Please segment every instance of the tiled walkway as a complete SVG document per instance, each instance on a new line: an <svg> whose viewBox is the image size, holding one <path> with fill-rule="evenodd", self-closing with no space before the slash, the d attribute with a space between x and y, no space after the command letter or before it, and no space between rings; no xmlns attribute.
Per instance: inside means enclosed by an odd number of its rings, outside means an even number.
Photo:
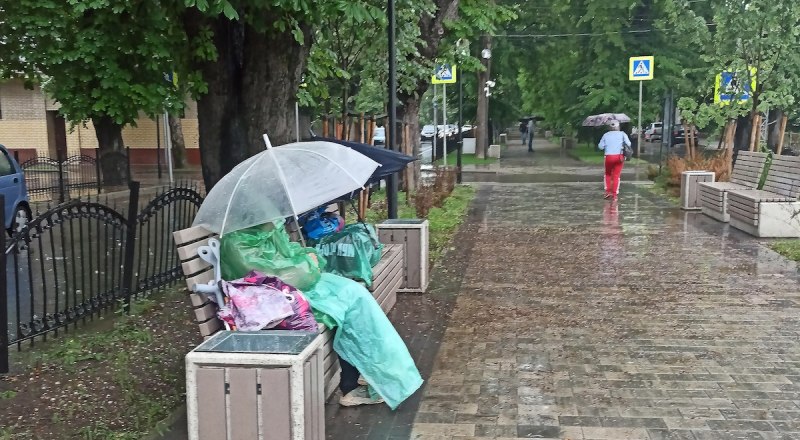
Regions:
<svg viewBox="0 0 800 440"><path fill-rule="evenodd" d="M797 266L772 253L764 245L700 215L681 212L637 185L625 185L619 205L604 201L597 181L584 183L535 178L537 160L511 151L516 167L531 163L529 183L482 183L471 215L448 258L437 272L435 287L424 297L403 297L393 318L417 359L428 383L418 396L393 414L384 408L328 410L328 439L394 439L449 440L543 438L590 439L800 439L800 293ZM559 173L557 164L548 161L548 174Z"/></svg>

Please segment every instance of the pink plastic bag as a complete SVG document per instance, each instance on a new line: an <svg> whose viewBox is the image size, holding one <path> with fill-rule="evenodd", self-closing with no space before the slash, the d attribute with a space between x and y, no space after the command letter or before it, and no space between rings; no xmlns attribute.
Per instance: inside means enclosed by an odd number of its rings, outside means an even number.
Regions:
<svg viewBox="0 0 800 440"><path fill-rule="evenodd" d="M243 279L223 284L223 290L230 301L226 307L221 307L218 316L241 331L254 331L272 328L278 325L286 318L292 316L294 312L289 298L280 290L265 284L250 283Z"/></svg>
<svg viewBox="0 0 800 440"><path fill-rule="evenodd" d="M266 275L256 271L252 271L243 278L228 284L257 286L261 286L272 292L280 292L291 310L290 314L285 316L281 321L269 328L288 330L300 330L318 332L318 324L314 317L309 303L299 290L290 285L283 282L278 278Z"/></svg>

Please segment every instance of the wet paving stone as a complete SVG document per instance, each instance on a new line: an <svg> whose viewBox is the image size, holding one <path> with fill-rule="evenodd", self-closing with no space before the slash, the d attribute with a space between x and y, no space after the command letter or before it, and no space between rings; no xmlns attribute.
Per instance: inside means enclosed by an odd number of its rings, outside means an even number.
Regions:
<svg viewBox="0 0 800 440"><path fill-rule="evenodd" d="M409 438L451 440L545 438L594 439L800 439L800 294L797 265L773 253L765 244L697 213L680 211L638 185L624 184L618 205L602 200L599 178L593 182L543 182L532 177L529 183L481 183L470 217L459 238L460 257L439 267L460 271L457 281L404 305L405 297L397 305L409 316L409 326L400 332L407 338L414 338L413 308L431 300L448 309L436 324L437 334L426 340L426 364L421 369L428 383L413 401L391 416L404 424L387 431L372 427L370 438ZM345 439L344 430L329 417L329 438ZM568 174L553 158L544 160L547 173ZM521 157L512 163L521 176L526 162ZM368 416L353 416L362 423L371 424ZM590 173L582 168L580 181Z"/></svg>

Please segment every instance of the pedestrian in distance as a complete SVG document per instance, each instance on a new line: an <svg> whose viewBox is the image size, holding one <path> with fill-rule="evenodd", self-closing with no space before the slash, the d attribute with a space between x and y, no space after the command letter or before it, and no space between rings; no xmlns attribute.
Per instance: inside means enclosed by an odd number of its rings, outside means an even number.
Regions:
<svg viewBox="0 0 800 440"><path fill-rule="evenodd" d="M528 134L528 152L534 152L533 147L534 136L535 130L535 126L534 119L530 119L528 122L527 126Z"/></svg>
<svg viewBox="0 0 800 440"><path fill-rule="evenodd" d="M525 145L527 138L527 125L524 121L520 121L519 127L521 142L522 145Z"/></svg>
<svg viewBox="0 0 800 440"><path fill-rule="evenodd" d="M619 122L612 119L609 123L610 130L603 135L598 145L599 149L604 151L605 155L604 199L617 199L619 193L620 179L621 174L625 160L624 151L624 145L631 146L631 142L626 133L620 130Z"/></svg>

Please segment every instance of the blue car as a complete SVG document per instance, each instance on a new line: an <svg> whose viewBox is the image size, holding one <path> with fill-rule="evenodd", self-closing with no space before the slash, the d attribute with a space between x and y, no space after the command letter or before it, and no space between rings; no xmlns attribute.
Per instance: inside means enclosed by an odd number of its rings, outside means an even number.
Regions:
<svg viewBox="0 0 800 440"><path fill-rule="evenodd" d="M31 219L31 212L27 190L24 175L20 166L3 145L0 145L0 189L0 193L5 197L5 227L10 235L22 229Z"/></svg>

